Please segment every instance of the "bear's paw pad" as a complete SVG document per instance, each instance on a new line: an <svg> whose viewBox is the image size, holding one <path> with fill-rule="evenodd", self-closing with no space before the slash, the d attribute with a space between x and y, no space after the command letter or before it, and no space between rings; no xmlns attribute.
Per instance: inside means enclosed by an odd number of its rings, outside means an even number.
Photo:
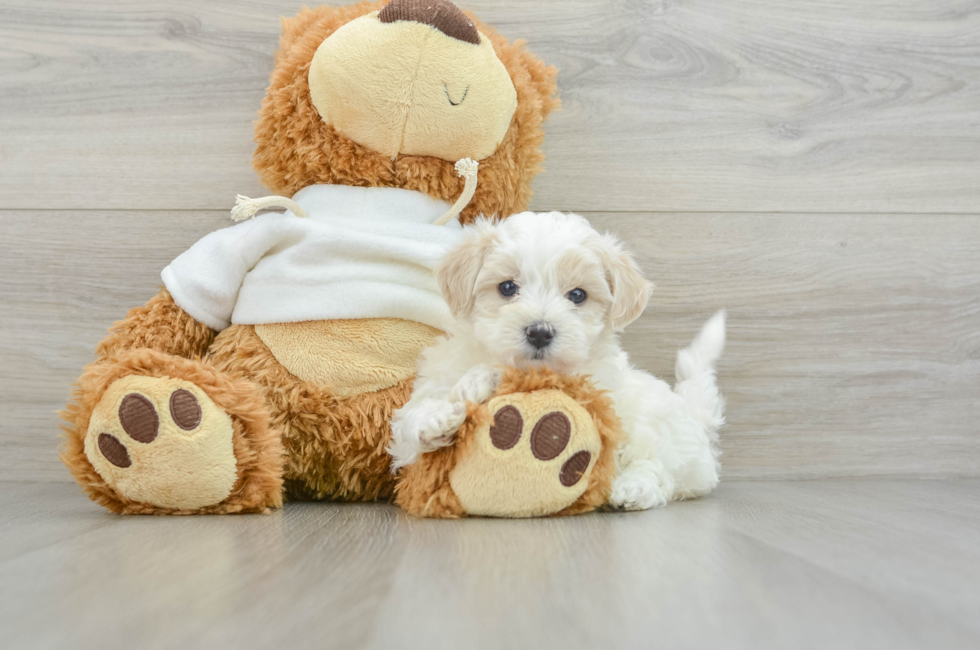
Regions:
<svg viewBox="0 0 980 650"><path fill-rule="evenodd" d="M601 450L601 439L590 414L570 396L559 390L541 390L533 392L507 394L491 399L487 405L493 421L475 431L450 475L450 484L466 514L503 517L527 517L554 514L573 504L587 490L589 474Z"/></svg>
<svg viewBox="0 0 980 650"><path fill-rule="evenodd" d="M118 380L109 386L92 415L84 444L86 456L106 483L126 499L159 507L183 510L192 510L216 504L228 497L237 481L237 466L233 446L233 425L230 416L213 402L198 386L180 379L130 376Z"/></svg>

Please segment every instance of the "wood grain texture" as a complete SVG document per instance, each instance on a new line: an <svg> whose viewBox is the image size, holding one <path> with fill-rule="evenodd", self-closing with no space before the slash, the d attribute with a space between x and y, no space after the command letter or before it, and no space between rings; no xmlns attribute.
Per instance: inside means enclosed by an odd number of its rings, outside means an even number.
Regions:
<svg viewBox="0 0 980 650"><path fill-rule="evenodd" d="M564 107L547 124L547 172L537 179L533 208L575 210L626 239L658 287L649 309L623 339L638 365L670 379L675 354L718 307L729 311L729 345L718 369L730 416L722 432L724 483L712 497L644 513L523 521L419 521L382 505L294 504L268 517L121 518L88 503L57 459L57 416L75 378L112 321L156 292L161 268L201 236L225 225L233 196L263 194L250 167L252 127L271 69L281 15L293 15L303 0L92 0L0 0L0 413L0 477L48 483L0 483L0 624L4 646L19 648L508 648L903 648L980 646L980 511L977 480L915 481L916 477L980 476L980 5L976 0L742 0L459 0L462 5L557 66ZM842 476L889 476L901 479L825 480Z"/></svg>
<svg viewBox="0 0 980 650"><path fill-rule="evenodd" d="M980 39L980 5L974 0L866 0L855 4L833 0L685 0L465 0L460 3L512 38L525 38L545 60L558 66L564 107L547 125L548 172L537 180L535 208L572 210L862 212L977 212L980 207ZM236 193L262 193L249 166L253 121L266 85L278 34L278 16L295 14L301 1L178 0L138 1L0 0L0 209L224 209Z"/></svg>
<svg viewBox="0 0 980 650"><path fill-rule="evenodd" d="M272 648L530 648L574 650L581 648L835 648L869 650L931 647L958 650L979 645L980 515L977 480L917 481L835 481L726 483L711 497L649 512L532 520L412 520L390 505L293 504L270 516L161 518L110 516L65 484L0 484L0 623L6 645L13 648Z"/></svg>
<svg viewBox="0 0 980 650"><path fill-rule="evenodd" d="M114 212L51 212L31 211L19 213L0 212L0 385L0 406L9 416L0 426L0 477L64 480L69 478L57 457L58 423L56 412L66 404L72 384L83 366L94 359L94 345L104 337L109 326L133 307L145 303L162 285L159 271L197 239L212 231L230 224L228 213Z"/></svg>
<svg viewBox="0 0 980 650"><path fill-rule="evenodd" d="M624 344L642 367L672 379L676 351L687 345L705 319L718 308L728 308L728 345L719 366L719 383L728 400L727 425L722 431L724 476L745 478L868 475L976 475L980 470L980 245L980 221L974 216L899 215L691 215L589 214L596 227L612 230L628 241L650 278L659 285L644 316L625 331Z"/></svg>
<svg viewBox="0 0 980 650"><path fill-rule="evenodd" d="M728 423L722 432L726 478L811 478L833 476L977 476L980 463L980 219L970 216L886 215L778 215L597 213L588 215L599 229L610 229L628 241L646 272L659 286L645 315L628 329L623 342L638 365L672 381L675 351L687 345L705 319L720 307L729 311L729 344L719 366L719 382L728 400ZM229 223L224 212L39 212L0 212L0 411L0 476L23 479L71 480L57 459L56 410L64 405L72 383L111 323L155 293L161 269L200 236Z"/></svg>

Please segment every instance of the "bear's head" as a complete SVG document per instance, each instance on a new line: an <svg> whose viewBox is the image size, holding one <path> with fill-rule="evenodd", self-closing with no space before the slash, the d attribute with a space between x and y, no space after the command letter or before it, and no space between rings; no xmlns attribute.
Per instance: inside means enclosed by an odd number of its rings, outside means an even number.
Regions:
<svg viewBox="0 0 980 650"><path fill-rule="evenodd" d="M466 157L479 161L479 182L475 195L459 218L465 223L480 214L505 216L528 209L531 180L540 169L543 120L558 106L555 71L525 49L522 41L511 42L446 0L395 0L302 10L295 18L285 20L269 88L256 122L256 149L252 165L272 191L290 196L308 185L324 183L410 189L452 202L463 190L463 181L454 170L454 162Z"/></svg>

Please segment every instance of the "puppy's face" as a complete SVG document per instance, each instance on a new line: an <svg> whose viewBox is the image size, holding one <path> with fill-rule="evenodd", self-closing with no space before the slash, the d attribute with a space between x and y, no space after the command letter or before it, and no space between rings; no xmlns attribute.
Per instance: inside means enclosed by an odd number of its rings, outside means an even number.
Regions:
<svg viewBox="0 0 980 650"><path fill-rule="evenodd" d="M469 235L462 245L448 255L436 273L444 296L456 316L470 321L477 339L500 363L520 367L542 364L566 373L578 371L593 355L594 347L606 332L620 330L638 317L646 305L653 286L642 277L635 262L612 236L598 234L581 216L556 213L537 214L528 212L511 217L496 225L483 221L469 228Z"/></svg>

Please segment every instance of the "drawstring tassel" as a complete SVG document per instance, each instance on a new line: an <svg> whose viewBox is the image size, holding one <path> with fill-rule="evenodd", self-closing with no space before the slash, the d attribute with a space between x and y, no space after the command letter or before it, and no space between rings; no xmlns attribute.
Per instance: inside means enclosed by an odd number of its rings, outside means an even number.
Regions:
<svg viewBox="0 0 980 650"><path fill-rule="evenodd" d="M469 203L474 196L477 186L477 175L479 163L469 158L465 158L458 161L455 165L455 169L460 177L465 178L465 185L462 193L455 203L446 214L432 223L435 225L443 225L456 218Z"/></svg>
<svg viewBox="0 0 980 650"><path fill-rule="evenodd" d="M308 216L300 206L290 199L280 196L268 196L254 199L241 195L236 195L236 206L231 211L231 217L234 221L239 222L252 218L260 211L272 207L283 207L289 210L295 215L304 219ZM460 177L465 179L464 187L460 196L448 212L434 222L434 225L443 225L456 218L469 203L473 197L477 188L478 162L467 157L458 161L455 165L455 169Z"/></svg>
<svg viewBox="0 0 980 650"><path fill-rule="evenodd" d="M272 207L283 207L289 210L295 215L302 218L306 218L307 214L300 206L290 199L280 196L270 196L254 199L241 195L236 195L236 206L231 210L231 219L237 222L240 222L254 217L258 211Z"/></svg>

